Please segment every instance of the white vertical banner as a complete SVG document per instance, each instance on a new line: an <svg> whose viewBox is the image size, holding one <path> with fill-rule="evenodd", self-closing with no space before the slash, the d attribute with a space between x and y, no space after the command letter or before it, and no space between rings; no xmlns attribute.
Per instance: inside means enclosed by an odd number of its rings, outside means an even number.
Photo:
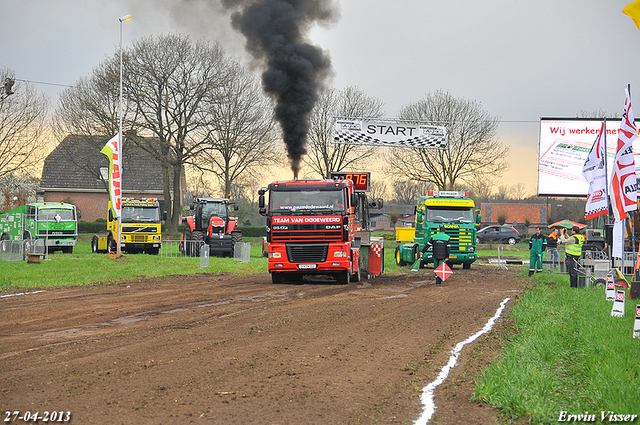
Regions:
<svg viewBox="0 0 640 425"><path fill-rule="evenodd" d="M623 244L624 228L626 220L621 221L616 221L613 228L613 249L612 256L615 257L622 258L623 248Z"/></svg>

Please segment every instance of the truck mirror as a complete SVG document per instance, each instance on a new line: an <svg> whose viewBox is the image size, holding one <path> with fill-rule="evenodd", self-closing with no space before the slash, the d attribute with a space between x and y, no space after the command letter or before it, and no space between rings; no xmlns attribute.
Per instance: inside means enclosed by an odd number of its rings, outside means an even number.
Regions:
<svg viewBox="0 0 640 425"><path fill-rule="evenodd" d="M259 208L259 214L263 216L267 215L266 214L266 208Z"/></svg>
<svg viewBox="0 0 640 425"><path fill-rule="evenodd" d="M266 190L263 188L258 190L258 194L261 196L264 196L266 194Z"/></svg>
<svg viewBox="0 0 640 425"><path fill-rule="evenodd" d="M352 193L351 196L351 206L355 208L358 208L358 196L354 193Z"/></svg>
<svg viewBox="0 0 640 425"><path fill-rule="evenodd" d="M113 221L114 220L113 215L112 209L110 208L109 207L108 213L108 217L109 221Z"/></svg>
<svg viewBox="0 0 640 425"><path fill-rule="evenodd" d="M476 224L480 224L481 222L481 214L480 210L476 210Z"/></svg>
<svg viewBox="0 0 640 425"><path fill-rule="evenodd" d="M260 193L260 192L264 192L261 190L259 191L259 196L258 205L260 210L266 209L265 208L265 198L264 193ZM266 211L265 212L266 214Z"/></svg>
<svg viewBox="0 0 640 425"><path fill-rule="evenodd" d="M239 210L239 206L236 204L234 204L233 207L233 211L237 211Z"/></svg>
<svg viewBox="0 0 640 425"><path fill-rule="evenodd" d="M168 211L163 211L162 220L165 221L167 220L168 213L166 212Z"/></svg>
<svg viewBox="0 0 640 425"><path fill-rule="evenodd" d="M80 220L82 216L82 214L80 210L75 211L77 212L78 221L79 220Z"/></svg>

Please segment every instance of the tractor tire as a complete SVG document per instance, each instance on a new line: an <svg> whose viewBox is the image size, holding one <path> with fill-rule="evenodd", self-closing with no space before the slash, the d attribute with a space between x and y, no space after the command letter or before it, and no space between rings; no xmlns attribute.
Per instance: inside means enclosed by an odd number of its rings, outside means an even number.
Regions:
<svg viewBox="0 0 640 425"><path fill-rule="evenodd" d="M400 246L397 246L395 252L395 257L396 265L400 266L401 267L406 265L407 264L401 257Z"/></svg>
<svg viewBox="0 0 640 425"><path fill-rule="evenodd" d="M242 243L242 235L241 231L231 231L232 243L232 249L230 253L229 254L230 257L234 257L235 253L235 246Z"/></svg>
<svg viewBox="0 0 640 425"><path fill-rule="evenodd" d="M204 233L200 231L193 231L195 232L191 232L192 236L191 241L191 252L190 256L195 257L199 257L200 255L200 248L204 243Z"/></svg>
<svg viewBox="0 0 640 425"><path fill-rule="evenodd" d="M185 226L182 237L182 254L183 254L187 256L191 256L192 240L192 233L190 228L185 223Z"/></svg>

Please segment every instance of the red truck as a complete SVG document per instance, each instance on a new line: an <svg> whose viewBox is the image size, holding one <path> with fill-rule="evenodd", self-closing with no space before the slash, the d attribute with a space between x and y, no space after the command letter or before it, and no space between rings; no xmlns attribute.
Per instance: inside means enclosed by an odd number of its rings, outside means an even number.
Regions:
<svg viewBox="0 0 640 425"><path fill-rule="evenodd" d="M280 283L289 278L304 275L326 275L335 277L338 282L344 284L360 281L362 273L375 276L383 273L384 248L381 238L371 238L369 230L369 208L381 208L381 199L369 203L365 194L369 186L358 188L352 180L359 180L353 176L366 174L368 180L369 173L338 173L332 179L277 181L258 191L260 214L267 217L267 234L265 251L268 257L268 267L274 283ZM268 204L265 199L268 191Z"/></svg>

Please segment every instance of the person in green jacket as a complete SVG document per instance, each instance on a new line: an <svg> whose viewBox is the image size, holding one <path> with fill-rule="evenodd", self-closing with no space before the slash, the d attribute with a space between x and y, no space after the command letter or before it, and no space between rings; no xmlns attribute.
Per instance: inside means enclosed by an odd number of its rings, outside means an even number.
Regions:
<svg viewBox="0 0 640 425"><path fill-rule="evenodd" d="M444 226L440 226L439 232L433 235L429 241L425 245L421 253L421 258L423 257L425 252L429 250L433 250L434 266L434 270L438 268L442 263L448 260L450 252L450 236L446 234ZM436 276L436 286L441 286L443 280L438 276Z"/></svg>
<svg viewBox="0 0 640 425"><path fill-rule="evenodd" d="M531 276L536 272L542 272L542 252L545 251L547 244L547 238L541 233L541 229L537 226L534 234L529 241L530 257L530 263L529 276Z"/></svg>

